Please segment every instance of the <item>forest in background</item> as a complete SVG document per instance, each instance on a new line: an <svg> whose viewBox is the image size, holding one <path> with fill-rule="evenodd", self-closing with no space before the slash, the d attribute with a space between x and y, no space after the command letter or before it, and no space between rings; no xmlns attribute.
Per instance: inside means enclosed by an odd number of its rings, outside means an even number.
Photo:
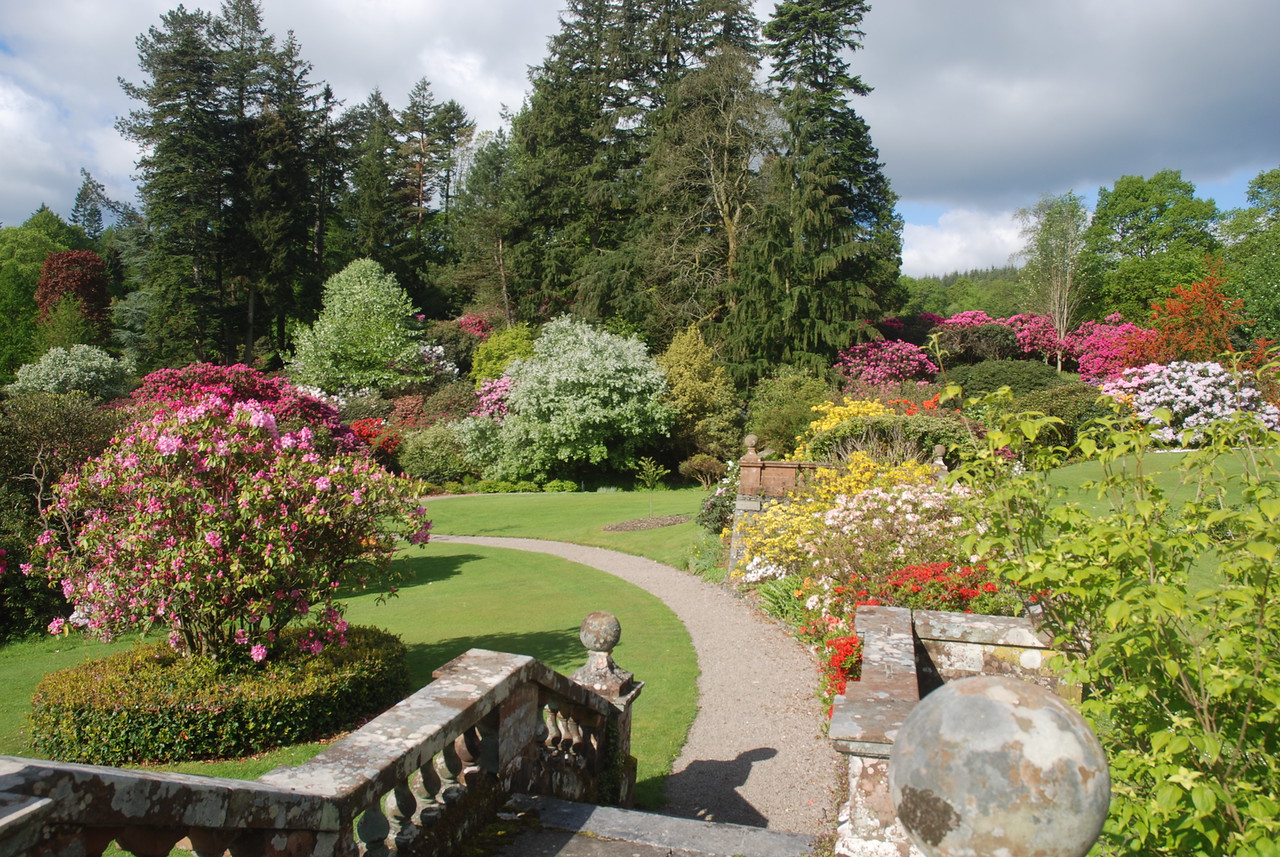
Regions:
<svg viewBox="0 0 1280 857"><path fill-rule="evenodd" d="M424 79L394 105L377 89L358 105L341 105L314 73L295 38L267 33L254 0L225 0L217 14L177 7L138 38L140 78L121 82L137 106L117 123L121 133L141 146L137 204L111 200L88 172L66 218L44 207L21 226L0 229L0 379L55 345L90 343L129 353L143 369L207 361L278 368L290 360L297 330L318 318L324 281L361 257L375 260L406 289L421 328L471 312L502 326L570 315L639 336L656 352L692 323L742 390L785 365L825 371L843 348L877 334L870 323L888 315L983 310L994 316L1043 312L1064 332L1082 320L1119 313L1138 320L1174 287L1219 274L1262 336L1280 336L1277 290L1280 171L1263 172L1251 184L1247 209L1222 213L1175 170L1117 179L1089 213L1075 192L1045 198L1022 213L1027 250L1008 267L920 278L899 277L902 226L869 129L852 104L871 89L852 69L867 4L858 0L785 0L763 24L742 0L569 0L542 64L531 70L531 95L501 131L480 133L458 102L437 102Z"/></svg>

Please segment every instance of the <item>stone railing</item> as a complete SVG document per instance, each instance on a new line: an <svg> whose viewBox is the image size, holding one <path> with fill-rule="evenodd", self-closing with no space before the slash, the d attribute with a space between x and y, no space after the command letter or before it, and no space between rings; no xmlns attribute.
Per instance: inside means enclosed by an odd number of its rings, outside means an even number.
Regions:
<svg viewBox="0 0 1280 857"><path fill-rule="evenodd" d="M862 678L849 684L844 695L836 698L828 737L848 761L849 795L840 812L835 853L852 857L867 854L921 857L900 819L890 792L890 756L906 721L923 697L950 682L978 676L1010 677L1042 687L1067 700L1079 701L1079 688L1060 681L1053 660L1058 657L1028 618L991 616L866 605L857 610L854 629L862 643Z"/></svg>
<svg viewBox="0 0 1280 857"><path fill-rule="evenodd" d="M448 854L489 821L509 793L522 792L597 803L629 804L635 780L635 761L630 755L630 709L642 686L614 665L610 653L620 633L616 619L600 612L586 618L581 636L591 652L587 665L570 680L527 656L472 649L435 672L433 682L301 766L277 769L252 782L0 757L0 855L100 855L112 841L136 857L161 857L182 840L200 857L255 855L325 855Z"/></svg>

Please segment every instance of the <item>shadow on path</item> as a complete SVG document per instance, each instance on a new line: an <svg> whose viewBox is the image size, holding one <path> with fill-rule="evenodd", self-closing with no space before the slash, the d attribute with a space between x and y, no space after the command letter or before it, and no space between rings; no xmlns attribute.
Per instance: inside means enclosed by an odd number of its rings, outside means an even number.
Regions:
<svg viewBox="0 0 1280 857"><path fill-rule="evenodd" d="M695 760L684 769L669 776L666 785L668 804L666 811L683 816L722 823L729 823L766 828L769 820L736 790L747 782L754 763L774 758L778 752L775 748L762 747L740 753L734 760Z"/></svg>

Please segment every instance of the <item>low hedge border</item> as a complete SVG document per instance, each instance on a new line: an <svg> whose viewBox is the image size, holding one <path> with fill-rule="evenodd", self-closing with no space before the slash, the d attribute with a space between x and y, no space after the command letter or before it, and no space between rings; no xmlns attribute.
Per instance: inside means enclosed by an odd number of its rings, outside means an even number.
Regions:
<svg viewBox="0 0 1280 857"><path fill-rule="evenodd" d="M289 629L282 637L279 656L260 665L221 665L203 657L182 657L163 644L145 645L104 659L92 661L47 675L35 689L31 719L33 742L38 751L57 761L115 765L242 757L287 745L320 739L352 727L390 707L410 692L405 646L397 636L373 627L350 627L346 646L330 646L318 655L304 653L295 645L306 629Z"/></svg>

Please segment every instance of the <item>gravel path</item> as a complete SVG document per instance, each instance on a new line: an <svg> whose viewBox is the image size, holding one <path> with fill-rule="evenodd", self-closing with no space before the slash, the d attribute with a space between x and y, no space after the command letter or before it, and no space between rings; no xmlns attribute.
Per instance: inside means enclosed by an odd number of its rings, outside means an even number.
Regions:
<svg viewBox="0 0 1280 857"><path fill-rule="evenodd" d="M814 656L783 629L726 588L644 558L598 548L531 539L431 535L433 540L468 543L550 554L613 574L646 590L663 600L687 626L699 663L699 712L667 784L668 813L813 835L829 835L835 824L836 787L839 780L838 755L821 733L824 717L814 693L816 677Z"/></svg>

